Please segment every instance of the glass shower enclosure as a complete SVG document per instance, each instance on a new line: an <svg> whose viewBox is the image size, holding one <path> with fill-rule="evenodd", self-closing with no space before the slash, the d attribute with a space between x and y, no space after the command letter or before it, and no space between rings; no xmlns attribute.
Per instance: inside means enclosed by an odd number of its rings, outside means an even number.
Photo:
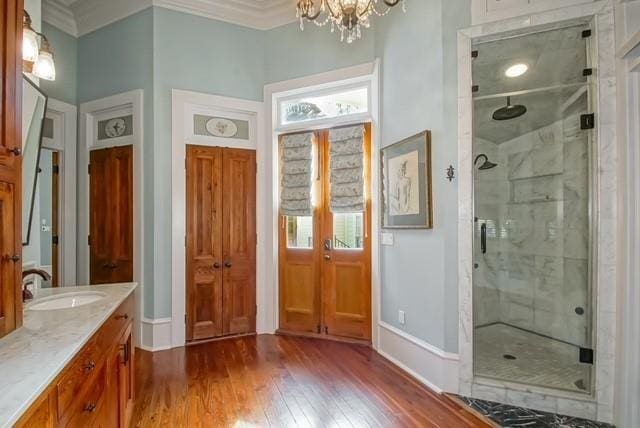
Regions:
<svg viewBox="0 0 640 428"><path fill-rule="evenodd" d="M592 333L594 307L591 290L591 222L593 153L591 104L592 93L589 51L590 35L589 26L580 25L475 44L473 66L474 96L474 205L475 215L473 295L474 299L474 376L587 394L592 392L593 342Z"/></svg>

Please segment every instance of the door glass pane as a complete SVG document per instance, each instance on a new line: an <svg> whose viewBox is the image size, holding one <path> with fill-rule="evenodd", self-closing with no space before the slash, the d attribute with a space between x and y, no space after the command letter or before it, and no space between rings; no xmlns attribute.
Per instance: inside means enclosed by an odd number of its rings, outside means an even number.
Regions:
<svg viewBox="0 0 640 428"><path fill-rule="evenodd" d="M363 213L342 213L340 214L333 214L334 248L339 249L363 249L364 231Z"/></svg>
<svg viewBox="0 0 640 428"><path fill-rule="evenodd" d="M306 248L308 249L313 248L313 216L286 216L287 228L287 248Z"/></svg>
<svg viewBox="0 0 640 428"><path fill-rule="evenodd" d="M587 57L587 41L581 35L586 26L577 26L476 45L479 61L473 63L473 79L483 92L474 94L474 205L475 216L473 294L474 322L474 372L476 376L583 393L592 392L592 365L580 361L581 348L591 349L592 315L590 268L590 190L593 132L581 129L580 116L589 112L591 86L583 74ZM530 65L520 76L510 76L504 71L517 63Z"/></svg>

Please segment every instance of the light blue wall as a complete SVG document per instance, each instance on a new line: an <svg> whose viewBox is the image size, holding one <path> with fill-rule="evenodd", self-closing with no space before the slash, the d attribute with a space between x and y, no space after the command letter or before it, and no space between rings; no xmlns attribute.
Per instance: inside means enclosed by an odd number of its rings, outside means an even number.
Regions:
<svg viewBox="0 0 640 428"><path fill-rule="evenodd" d="M374 43L375 37L373 29L364 29L362 39L350 44L340 42L340 36L338 32L331 33L329 27L318 27L313 24L306 24L304 31L300 31L299 23L295 22L266 32L265 83L272 83L310 75L368 62L374 60Z"/></svg>
<svg viewBox="0 0 640 428"><path fill-rule="evenodd" d="M54 55L56 70L56 80L52 81L40 80L40 88L51 98L71 104L76 105L77 99L78 40L74 37L43 21L43 32L49 41Z"/></svg>
<svg viewBox="0 0 640 428"><path fill-rule="evenodd" d="M395 246L382 248L382 317L384 321L436 346L452 352L457 351L457 185L444 179L444 170L457 159L456 123L457 119L456 30L470 24L470 0L423 0L408 2L408 11L405 15L398 9L382 19L376 19L372 28L364 31L362 40L349 44L339 42L339 34L310 25L301 33L296 23L263 32L160 8L151 8L81 38L79 42L79 71L78 99L83 101L137 88L145 88L145 203L147 208L145 230L145 315L154 318L168 317L171 313L170 197L171 135L171 88L182 89L262 101L264 84L280 81L381 59L382 101L381 139L383 147L427 128L433 132L434 231L395 231ZM398 324L398 310L406 311L406 325Z"/></svg>
<svg viewBox="0 0 640 428"><path fill-rule="evenodd" d="M426 0L418 2L408 2L408 14L394 13L376 21L376 55L382 59L382 102L381 127L383 147L427 129L432 131L432 166L434 230L394 231L394 246L382 246L382 320L443 350L457 352L457 183L446 181L444 171L450 164L457 165L457 113L456 30L470 25L470 0L441 1L437 0ZM403 326L397 321L400 309L406 312L406 322Z"/></svg>
<svg viewBox="0 0 640 428"><path fill-rule="evenodd" d="M171 89L191 90L225 96L229 96L261 101L263 96L264 76L264 33L256 30L160 8L153 8L154 24L154 85L155 119L154 199L153 206L156 238L168 237L158 242L153 251L155 301L153 305L154 317L171 317L171 199L168 191L171 187Z"/></svg>
<svg viewBox="0 0 640 428"><path fill-rule="evenodd" d="M145 286L144 290L145 306L144 316L153 317L153 305L155 293L153 263L154 234L153 187L154 156L155 146L153 132L154 101L153 96L153 12L150 8L78 38L78 102L81 103L132 90L140 89L144 90L144 203L145 207L144 218L144 243L145 261L144 270Z"/></svg>

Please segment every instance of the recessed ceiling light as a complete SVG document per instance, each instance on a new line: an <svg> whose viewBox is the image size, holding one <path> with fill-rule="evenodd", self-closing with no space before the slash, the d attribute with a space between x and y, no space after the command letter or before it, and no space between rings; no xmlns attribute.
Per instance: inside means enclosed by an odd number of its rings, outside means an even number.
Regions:
<svg viewBox="0 0 640 428"><path fill-rule="evenodd" d="M513 65L506 70L505 75L508 77L513 78L521 76L527 72L529 67L525 64L521 63Z"/></svg>

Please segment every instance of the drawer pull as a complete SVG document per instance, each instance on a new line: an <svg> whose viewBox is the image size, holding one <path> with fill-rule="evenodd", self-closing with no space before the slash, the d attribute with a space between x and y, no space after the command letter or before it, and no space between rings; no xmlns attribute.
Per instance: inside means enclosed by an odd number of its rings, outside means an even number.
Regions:
<svg viewBox="0 0 640 428"><path fill-rule="evenodd" d="M114 318L117 320L125 319L126 321L129 317L128 318L128 314L124 313L126 314L120 315L118 315Z"/></svg>
<svg viewBox="0 0 640 428"><path fill-rule="evenodd" d="M95 362L91 360L86 364L84 366L85 372L90 372L94 370L96 366Z"/></svg>
<svg viewBox="0 0 640 428"><path fill-rule="evenodd" d="M88 403L84 408L83 410L86 412L92 413L95 412L97 407L96 404L92 403Z"/></svg>

